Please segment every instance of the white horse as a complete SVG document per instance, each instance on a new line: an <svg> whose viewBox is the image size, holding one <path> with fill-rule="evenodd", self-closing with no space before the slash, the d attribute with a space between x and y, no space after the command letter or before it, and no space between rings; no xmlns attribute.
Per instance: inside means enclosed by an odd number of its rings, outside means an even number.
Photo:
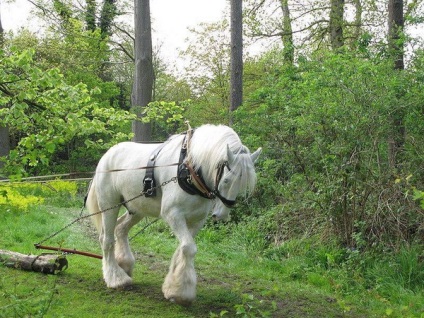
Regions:
<svg viewBox="0 0 424 318"><path fill-rule="evenodd" d="M187 134L174 135L165 143L155 159L156 196L141 196L146 169L136 169L145 165L159 144L144 144L129 142L121 143L109 149L99 162L87 199L87 207L91 213L107 210L94 216L94 221L100 234L99 238L103 253L103 276L107 286L111 288L120 288L131 284L135 259L130 249L128 237L129 230L144 217L160 217L167 222L179 241L179 245L172 258L168 273L162 287L165 298L183 305L188 305L195 299L197 278L194 267L194 259L197 249L194 238L205 222L208 214L213 208L216 218L224 218L228 213L228 209L223 205L232 206L235 202L237 196L252 193L256 180L254 165L261 151L260 147L253 155L241 142L235 131L226 126L204 125L196 129L188 131ZM195 195L188 193L176 182L170 182L161 186L177 176L177 166L172 164L180 162L181 148L186 149L187 154L183 161L189 172L187 179L189 185L205 195ZM126 212L118 218L119 203L138 196L140 197L125 203Z"/></svg>

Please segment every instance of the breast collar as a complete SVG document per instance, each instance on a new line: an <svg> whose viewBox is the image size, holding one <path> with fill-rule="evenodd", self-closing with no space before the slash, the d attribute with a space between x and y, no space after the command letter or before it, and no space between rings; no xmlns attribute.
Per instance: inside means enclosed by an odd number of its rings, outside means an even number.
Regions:
<svg viewBox="0 0 424 318"><path fill-rule="evenodd" d="M186 160L189 142L195 130L188 130L183 141L181 149L177 174L179 186L186 192L192 195L196 195L196 194L208 199L212 199L219 198L226 207L231 208L236 204L236 200L228 200L220 194L218 187L224 172L225 167L230 168L227 161L221 162L217 167L217 172L215 180L215 185L213 190L207 186L202 175L201 166L197 170Z"/></svg>

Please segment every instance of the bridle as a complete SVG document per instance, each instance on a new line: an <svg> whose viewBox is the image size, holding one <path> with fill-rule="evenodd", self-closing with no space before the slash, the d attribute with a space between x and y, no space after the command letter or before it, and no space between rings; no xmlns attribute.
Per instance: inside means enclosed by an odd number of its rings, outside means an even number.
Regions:
<svg viewBox="0 0 424 318"><path fill-rule="evenodd" d="M236 204L236 200L231 200L227 199L221 195L218 189L218 187L224 173L224 169L226 166L228 170L231 171L230 167L229 166L228 161L224 161L219 164L218 164L216 177L215 182L215 186L214 193L222 202L226 207L231 208Z"/></svg>

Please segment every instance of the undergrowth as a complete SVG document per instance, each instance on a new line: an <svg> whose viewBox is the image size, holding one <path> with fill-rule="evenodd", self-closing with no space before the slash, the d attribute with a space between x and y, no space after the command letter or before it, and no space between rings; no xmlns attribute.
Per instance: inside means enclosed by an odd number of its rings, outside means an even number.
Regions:
<svg viewBox="0 0 424 318"><path fill-rule="evenodd" d="M78 191L78 183L58 180L51 181L36 183L0 183L0 208L18 211L26 211L30 207L36 206L44 203L49 204L60 204L62 207L67 206L74 205L76 195Z"/></svg>
<svg viewBox="0 0 424 318"><path fill-rule="evenodd" d="M251 257L257 260L258 271L263 271L264 278L271 280L275 277L284 281L296 282L317 288L324 292L334 295L334 301L346 312L351 312L353 308L363 306L373 309L378 317L424 317L424 247L419 244L405 244L397 250L382 250L378 249L363 251L343 247L337 242L315 236L289 240L276 244L268 240L267 236L259 230L260 224L251 219L236 225L230 224L223 226L210 225L200 235L201 239L212 240L216 243L225 251L238 250L237 258L241 257L240 253L244 254L246 258ZM226 239L231 236L231 243ZM273 306L268 304L269 309Z"/></svg>

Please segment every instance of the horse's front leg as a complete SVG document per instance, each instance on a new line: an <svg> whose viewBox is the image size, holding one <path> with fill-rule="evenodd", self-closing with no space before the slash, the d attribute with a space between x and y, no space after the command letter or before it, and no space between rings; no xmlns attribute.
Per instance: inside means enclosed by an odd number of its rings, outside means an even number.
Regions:
<svg viewBox="0 0 424 318"><path fill-rule="evenodd" d="M196 287L197 279L194 264L194 259L197 251L197 247L194 240L194 236L203 225L204 223L204 219L188 226L185 218L177 216L174 213L173 217L168 217L167 221L180 243L172 258L169 270L162 287L165 298L173 302L183 305L190 305L194 300L196 296Z"/></svg>

